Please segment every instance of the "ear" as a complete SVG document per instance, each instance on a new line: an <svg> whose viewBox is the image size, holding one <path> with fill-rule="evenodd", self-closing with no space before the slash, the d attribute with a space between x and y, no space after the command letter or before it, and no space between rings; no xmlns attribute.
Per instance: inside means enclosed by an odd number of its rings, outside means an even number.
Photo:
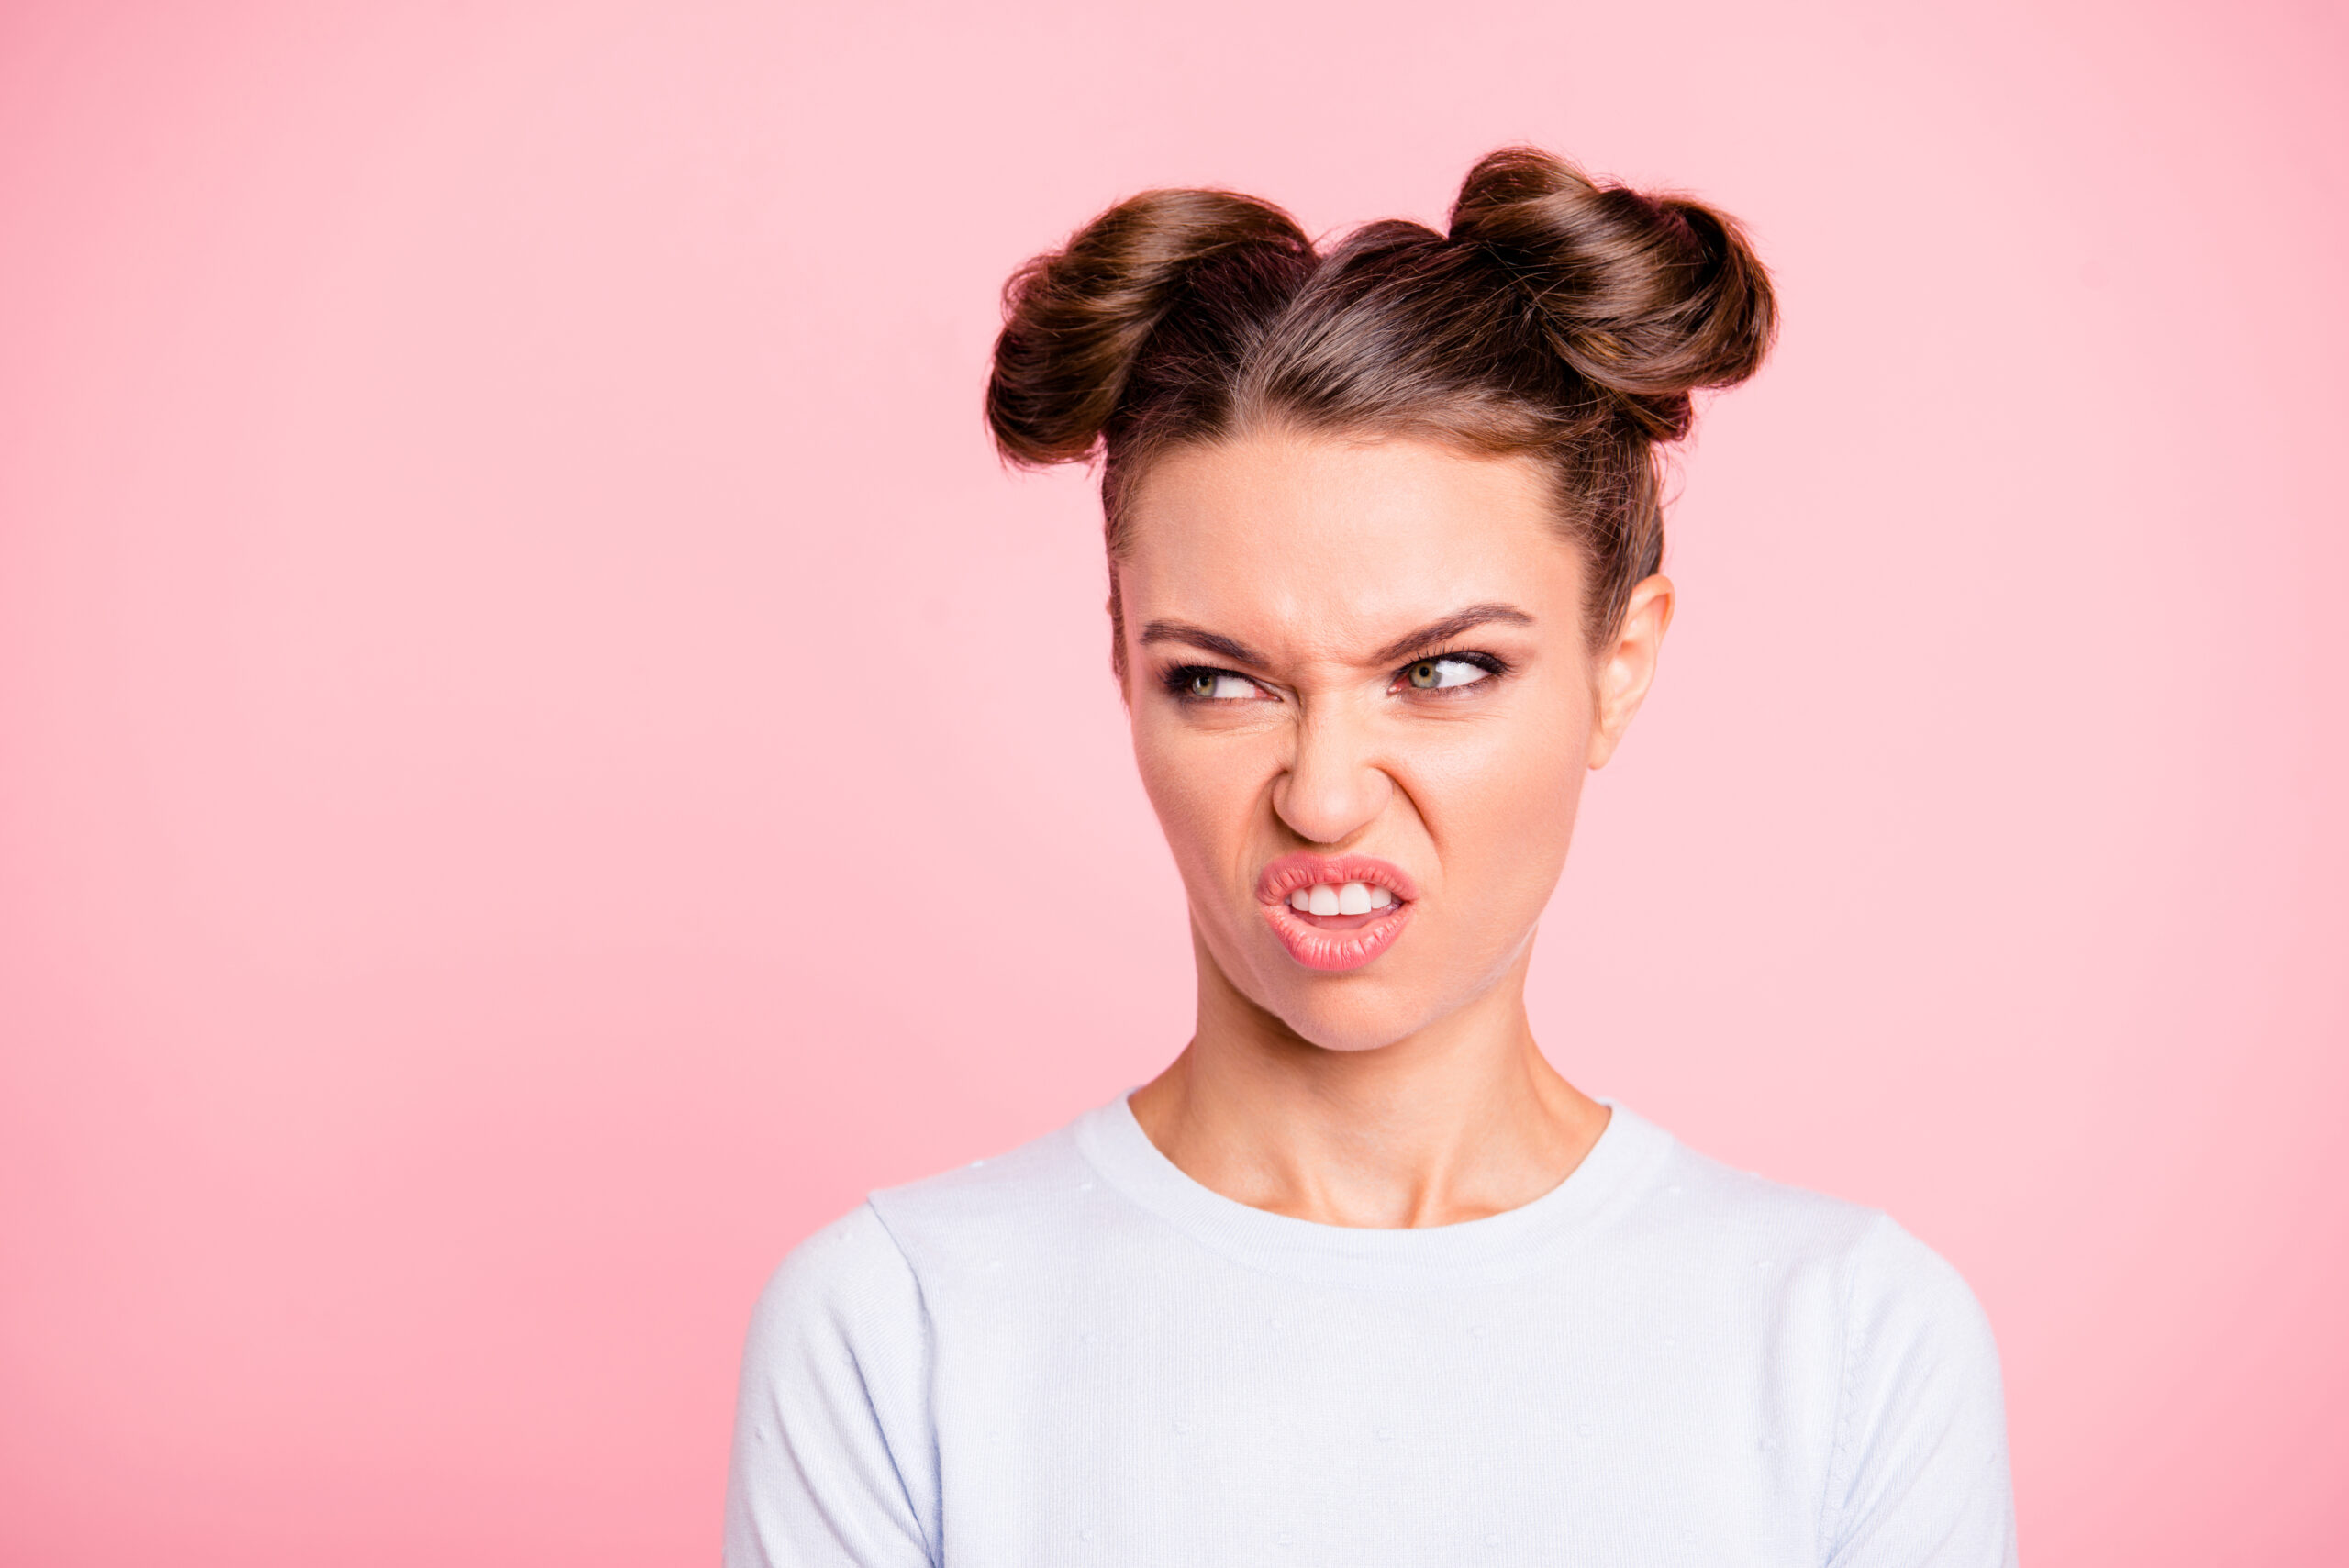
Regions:
<svg viewBox="0 0 2349 1568"><path fill-rule="evenodd" d="M1668 579L1659 574L1647 577L1633 587L1618 631L1594 656L1594 703L1593 728L1588 750L1588 766L1596 770L1609 761L1654 680L1663 640L1673 614L1675 592Z"/></svg>

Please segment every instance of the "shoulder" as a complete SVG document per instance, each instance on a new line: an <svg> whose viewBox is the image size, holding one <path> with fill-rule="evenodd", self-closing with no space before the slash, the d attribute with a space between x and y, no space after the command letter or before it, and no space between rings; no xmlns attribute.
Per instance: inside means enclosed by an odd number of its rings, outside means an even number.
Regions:
<svg viewBox="0 0 2349 1568"><path fill-rule="evenodd" d="M1927 1336L1952 1348L1996 1359L1987 1318L1968 1284L1953 1265L1880 1209L1838 1199L1736 1171L1685 1150L1676 1150L1674 1178L1688 1189L1700 1221L1738 1236L1759 1252L1787 1266L1809 1261L1832 1274L1841 1329L1856 1348L1891 1332Z"/></svg>
<svg viewBox="0 0 2349 1568"><path fill-rule="evenodd" d="M2003 1466L2004 1421L2002 1377L1997 1343L1987 1315L1958 1269L1882 1212L1863 1210L1866 1222L1844 1251L1841 1273L1839 1328L1842 1350L1838 1443L1848 1452L1906 1433L1960 1425L1974 1428L1982 1453L1998 1452Z"/></svg>
<svg viewBox="0 0 2349 1568"><path fill-rule="evenodd" d="M754 1310L742 1362L726 1507L726 1561L729 1563L927 1563L938 1535L939 1489L930 1439L930 1335L921 1292L906 1261L869 1202L807 1239L774 1271Z"/></svg>
<svg viewBox="0 0 2349 1568"><path fill-rule="evenodd" d="M1873 1368L1931 1366L1995 1394L1998 1378L1997 1350L1988 1321L1973 1291L1954 1266L1881 1210L1820 1195L1733 1169L1675 1143L1655 1166L1642 1207L1645 1231L1686 1266L1706 1273L1754 1271L1780 1283L1782 1302L1799 1300L1815 1333L1832 1336L1846 1386L1846 1410L1867 1398Z"/></svg>
<svg viewBox="0 0 2349 1568"><path fill-rule="evenodd" d="M1876 1210L1741 1171L1693 1150L1676 1140L1667 1139L1668 1151L1655 1165L1649 1190L1667 1213L1678 1216L1684 1224L1714 1233L1720 1240L1740 1239L1757 1244L1776 1244L1785 1251L1842 1253L1854 1246L1880 1216Z"/></svg>
<svg viewBox="0 0 2349 1568"><path fill-rule="evenodd" d="M746 1367L755 1370L882 1338L919 1336L922 1317L918 1283L903 1255L869 1202L804 1240L774 1272L754 1307L746 1353Z"/></svg>
<svg viewBox="0 0 2349 1568"><path fill-rule="evenodd" d="M908 1184L874 1190L861 1207L807 1238L786 1256L769 1280L752 1318L751 1355L810 1339L845 1345L884 1335L927 1333L931 1295L971 1273L999 1267L1015 1254L1065 1245L1069 1221L1091 1177L1068 1128L1004 1154Z"/></svg>
<svg viewBox="0 0 2349 1568"><path fill-rule="evenodd" d="M2015 1562L2014 1515L1999 1355L1987 1317L1957 1269L1886 1217L1877 1216L1853 1252L1844 1296L1840 1388L1822 1526L1838 1566L1917 1561L1932 1551L1932 1560L2009 1565Z"/></svg>
<svg viewBox="0 0 2349 1568"><path fill-rule="evenodd" d="M984 1247L1005 1232L1032 1227L1056 1198L1077 1187L1082 1161L1066 1129L1008 1153L908 1184L874 1190L863 1205L806 1239L777 1268L761 1299L761 1316L798 1317L870 1310L918 1289L917 1262L938 1252Z"/></svg>
<svg viewBox="0 0 2349 1568"><path fill-rule="evenodd" d="M1987 1362L1995 1371L1996 1350L1988 1320L1972 1289L1952 1264L1883 1213L1871 1213L1868 1225L1851 1249L1846 1311L1848 1329L1857 1336L1900 1329L1929 1335L1953 1351L1964 1350Z"/></svg>
<svg viewBox="0 0 2349 1568"><path fill-rule="evenodd" d="M1845 1273L1842 1318L1844 1376L1842 1439L1847 1445L1863 1440L1867 1432L1914 1424L1965 1419L1996 1430L2002 1446L2004 1419L1999 1359L1992 1326L1974 1292L1953 1265L1887 1217L1876 1213L1851 1251Z"/></svg>
<svg viewBox="0 0 2349 1568"><path fill-rule="evenodd" d="M967 1268L998 1267L1010 1257L1065 1246L1074 1219L1097 1184L1071 1125L1000 1155L917 1182L873 1192L869 1206L917 1275L954 1274Z"/></svg>
<svg viewBox="0 0 2349 1568"><path fill-rule="evenodd" d="M1657 1168L1642 1212L1656 1217L1650 1230L1678 1268L1719 1285L1736 1273L1770 1283L1758 1296L1723 1290L1721 1300L1761 1300L1801 1363L1815 1369L1825 1418L1826 1482L1821 1524L1836 1568L1921 1561L2012 1563L2013 1521L1998 1353L1987 1318L1958 1270L1884 1213L1739 1172L1675 1145Z"/></svg>
<svg viewBox="0 0 2349 1568"><path fill-rule="evenodd" d="M1971 1291L1954 1267L1879 1209L1821 1195L1734 1169L1672 1141L1648 1185L1648 1209L1684 1241L1784 1266L1809 1264L1831 1273L1840 1284L1839 1307L1847 1313L1877 1314L1899 1305L1932 1313L1963 1328L1987 1327Z"/></svg>

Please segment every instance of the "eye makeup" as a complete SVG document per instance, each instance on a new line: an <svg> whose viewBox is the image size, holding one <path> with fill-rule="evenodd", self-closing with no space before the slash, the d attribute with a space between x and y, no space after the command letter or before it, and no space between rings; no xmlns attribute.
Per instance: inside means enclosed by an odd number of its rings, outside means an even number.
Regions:
<svg viewBox="0 0 2349 1568"><path fill-rule="evenodd" d="M1403 666L1390 680L1389 692L1428 695L1464 694L1486 686L1509 671L1508 663L1498 657L1476 651L1456 650L1427 654ZM1461 669L1478 671L1482 673L1454 679Z"/></svg>
<svg viewBox="0 0 2349 1568"><path fill-rule="evenodd" d="M1228 669L1197 665L1177 665L1164 672L1160 679L1163 685L1179 703L1202 705L1242 701L1278 700L1256 681Z"/></svg>
<svg viewBox="0 0 2349 1568"><path fill-rule="evenodd" d="M1493 681L1510 673L1509 662L1495 655L1474 650L1451 650L1426 654L1394 671L1387 686L1389 694L1441 696L1447 699L1487 688ZM1202 705L1245 701L1280 701L1280 697L1256 680L1226 668L1184 663L1167 669L1157 678L1165 691L1180 704ZM1463 675L1463 670L1479 673Z"/></svg>

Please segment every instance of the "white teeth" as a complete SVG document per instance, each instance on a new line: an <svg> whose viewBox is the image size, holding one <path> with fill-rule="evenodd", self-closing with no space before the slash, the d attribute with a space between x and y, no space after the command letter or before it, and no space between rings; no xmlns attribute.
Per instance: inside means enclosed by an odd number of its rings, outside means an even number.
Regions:
<svg viewBox="0 0 2349 1568"><path fill-rule="evenodd" d="M1322 916L1357 916L1394 906L1399 900L1389 888L1352 881L1341 885L1321 884L1291 892L1286 902L1296 911Z"/></svg>

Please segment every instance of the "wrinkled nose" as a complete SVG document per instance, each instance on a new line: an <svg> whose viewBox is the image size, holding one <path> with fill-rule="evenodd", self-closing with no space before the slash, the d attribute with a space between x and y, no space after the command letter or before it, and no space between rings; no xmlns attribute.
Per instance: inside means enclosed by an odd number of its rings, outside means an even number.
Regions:
<svg viewBox="0 0 2349 1568"><path fill-rule="evenodd" d="M1286 773L1275 782L1272 805L1283 822L1308 842L1319 845L1341 845L1377 819L1386 807L1395 786L1391 776L1375 762L1368 728L1341 713L1326 712L1308 718L1297 728L1297 750Z"/></svg>

